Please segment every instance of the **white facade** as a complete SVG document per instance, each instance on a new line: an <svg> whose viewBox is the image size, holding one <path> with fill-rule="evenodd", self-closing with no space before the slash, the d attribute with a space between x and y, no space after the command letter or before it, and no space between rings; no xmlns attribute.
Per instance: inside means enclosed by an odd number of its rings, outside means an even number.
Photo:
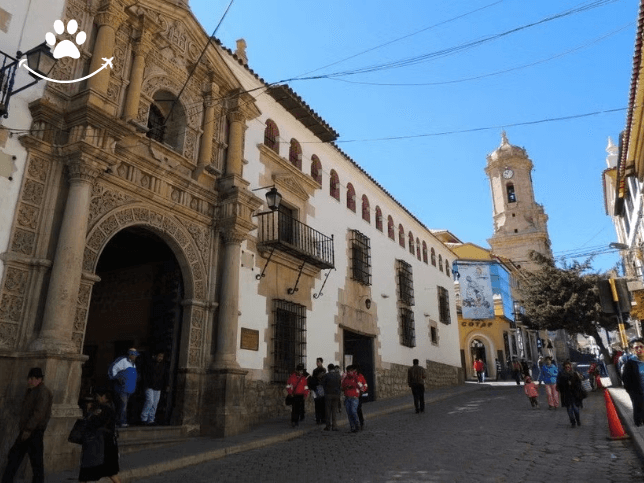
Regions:
<svg viewBox="0 0 644 483"><path fill-rule="evenodd" d="M314 274L315 281L310 292L305 298L310 301L306 315L307 345L307 366L313 367L315 357L323 357L326 362L342 363L342 312L351 310L354 317L376 320L377 332L374 336L376 368L387 370L391 364L410 365L413 358L436 362L456 367L460 366L459 343L454 288L450 271L446 272L445 268L457 257L368 175L334 145L323 142L268 94L257 95L253 90L256 104L262 114L247 123L244 151L245 161L243 177L251 182L250 189L276 184L286 204L299 207L297 216L300 221L334 239L335 266L322 289L327 269ZM262 271L267 258L257 254L251 242L245 242L241 248L254 259L254 264L242 267L240 281L240 309L239 330L250 328L260 331L260 350L256 352L238 349L237 360L244 369L250 369L256 378L270 380L270 370L265 363L271 352L270 332L267 328L267 299L262 293L278 290L282 276L294 284L298 270L277 266L280 275L271 288L261 285L273 283L267 279L256 281L255 276ZM410 264L413 272L415 339L415 348L401 345L397 299L396 261L400 259ZM289 147L292 137L302 146L302 173L310 179L312 155L318 156L322 166L322 184L313 183L313 196L303 195L304 203L293 194L305 191L299 185L285 190L279 180L289 176L294 167L288 162ZM351 230L357 230L370 239L372 286L360 286L351 279L351 252L349 234ZM285 165L268 167L262 160L265 124L269 118L279 127L280 157L285 158ZM248 91L263 86L262 82L232 56L224 54L224 58ZM439 323L438 286L448 290L451 325ZM336 171L340 182L339 201L330 195L330 170ZM421 243L421 259L409 252L408 236L410 231ZM356 212L350 211L346 202L348 182L356 189ZM362 197L366 193L370 207L370 223L364 220L362 214ZM442 262L442 271L432 265L429 253L432 248ZM383 232L376 228L376 205L382 210ZM388 237L388 216L394 219L395 241ZM399 223L404 227L405 247L399 245ZM430 325L437 330L438 342L431 343ZM423 262L422 242L427 243L428 263ZM290 178L291 184L304 183L295 176ZM369 310L363 304L367 298L373 302ZM322 296L312 297L322 290ZM272 318L269 312L268 329Z"/></svg>
<svg viewBox="0 0 644 483"><path fill-rule="evenodd" d="M20 143L20 135L31 127L31 115L28 108L28 103L43 96L45 82L41 82L11 97L7 118L0 118L0 174L0 254L7 252L12 223L14 218L27 155L26 151ZM0 6L0 50L15 58L18 51L26 52L45 41L45 32L53 30L53 22L61 17L64 5L64 0L14 0ZM34 81L23 69L18 69L15 76L14 91ZM4 263L0 255L0 281L4 270Z"/></svg>

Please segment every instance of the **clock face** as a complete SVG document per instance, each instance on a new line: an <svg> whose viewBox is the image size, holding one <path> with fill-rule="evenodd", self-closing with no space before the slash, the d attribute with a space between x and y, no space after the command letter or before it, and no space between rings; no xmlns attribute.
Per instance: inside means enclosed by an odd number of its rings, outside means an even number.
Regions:
<svg viewBox="0 0 644 483"><path fill-rule="evenodd" d="M514 173L513 172L511 169L505 169L503 172L503 176L505 179L509 179L512 178Z"/></svg>

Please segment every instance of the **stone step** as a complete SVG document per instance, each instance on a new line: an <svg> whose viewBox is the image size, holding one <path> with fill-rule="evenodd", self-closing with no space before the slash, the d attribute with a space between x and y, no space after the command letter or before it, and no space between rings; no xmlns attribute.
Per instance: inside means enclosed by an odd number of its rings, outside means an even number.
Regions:
<svg viewBox="0 0 644 483"><path fill-rule="evenodd" d="M187 441L190 437L188 435L188 428L185 426L130 426L130 427L118 429L119 434L118 443L120 452L124 454L131 453L147 449L167 447Z"/></svg>

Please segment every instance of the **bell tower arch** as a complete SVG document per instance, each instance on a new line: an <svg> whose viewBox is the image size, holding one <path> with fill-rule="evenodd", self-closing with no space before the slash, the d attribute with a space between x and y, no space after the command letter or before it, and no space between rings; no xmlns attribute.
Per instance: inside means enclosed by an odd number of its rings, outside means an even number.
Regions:
<svg viewBox="0 0 644 483"><path fill-rule="evenodd" d="M533 164L525 149L510 144L504 131L501 144L494 152L487 156L485 171L490 181L493 207L494 234L488 241L494 254L510 259L521 267L529 269L534 267L527 254L533 250L548 256L552 257L547 227L548 217L542 205L535 201L532 177Z"/></svg>

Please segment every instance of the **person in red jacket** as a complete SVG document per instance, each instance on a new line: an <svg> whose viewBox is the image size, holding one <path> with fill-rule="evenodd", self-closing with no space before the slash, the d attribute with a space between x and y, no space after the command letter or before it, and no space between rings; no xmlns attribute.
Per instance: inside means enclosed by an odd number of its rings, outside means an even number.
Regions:
<svg viewBox="0 0 644 483"><path fill-rule="evenodd" d="M309 389L307 383L307 379L304 373L304 364L298 364L294 373L289 376L286 387L288 394L293 397L292 404L291 423L292 427L298 427L300 416L303 412L305 399L309 393Z"/></svg>
<svg viewBox="0 0 644 483"><path fill-rule="evenodd" d="M479 384L480 383L484 382L485 376L485 365L483 361L479 358L476 358L474 364L474 369L476 373Z"/></svg>
<svg viewBox="0 0 644 483"><path fill-rule="evenodd" d="M358 404L361 393L361 389L363 385L360 381L355 368L353 365L349 365L341 386L345 397L345 406L350 426L350 432L354 433L359 431L360 425L357 413Z"/></svg>
<svg viewBox="0 0 644 483"><path fill-rule="evenodd" d="M364 427L364 418L363 414L362 409L363 398L368 397L368 385L366 380L362 372L360 365L356 363L354 365L356 372L360 389L360 396L358 400L357 416L359 420L360 426L361 431Z"/></svg>

